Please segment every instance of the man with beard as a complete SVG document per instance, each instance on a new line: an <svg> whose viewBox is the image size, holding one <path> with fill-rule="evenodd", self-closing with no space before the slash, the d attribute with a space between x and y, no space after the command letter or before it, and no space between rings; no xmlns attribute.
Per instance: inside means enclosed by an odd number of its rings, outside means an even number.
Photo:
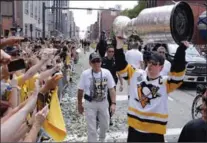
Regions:
<svg viewBox="0 0 207 143"><path fill-rule="evenodd" d="M107 46L105 31L102 31L101 34L100 38L99 43L98 43L95 51L99 53L102 59L105 55Z"/></svg>

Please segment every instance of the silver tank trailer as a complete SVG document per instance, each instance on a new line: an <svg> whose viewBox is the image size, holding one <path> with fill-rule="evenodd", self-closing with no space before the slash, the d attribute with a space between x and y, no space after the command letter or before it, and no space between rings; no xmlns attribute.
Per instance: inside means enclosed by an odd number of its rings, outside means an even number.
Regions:
<svg viewBox="0 0 207 143"><path fill-rule="evenodd" d="M144 41L158 42L173 43L179 43L184 40L190 41L192 39L194 28L194 22L193 13L188 3L184 2L177 2L176 4L163 6L159 7L151 8L144 9L137 17L129 22L125 28L125 35L129 36L132 34L137 34Z"/></svg>

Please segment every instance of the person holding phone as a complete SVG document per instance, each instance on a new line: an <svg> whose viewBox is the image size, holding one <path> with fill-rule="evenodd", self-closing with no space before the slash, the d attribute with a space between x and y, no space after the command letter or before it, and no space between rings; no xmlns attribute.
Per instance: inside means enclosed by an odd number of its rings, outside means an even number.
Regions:
<svg viewBox="0 0 207 143"><path fill-rule="evenodd" d="M11 60L11 56L2 50L0 50L0 64L8 64Z"/></svg>
<svg viewBox="0 0 207 143"><path fill-rule="evenodd" d="M22 37L12 36L10 37L9 37L5 39L1 39L0 45L0 49L4 48L6 46L13 46L19 43L20 41L21 43L21 40L25 39Z"/></svg>
<svg viewBox="0 0 207 143"><path fill-rule="evenodd" d="M39 92L36 92L31 95L29 99L22 103L16 108L10 111L7 115L2 118L1 119L1 140L2 142L6 142L10 141L13 142L18 141L26 135L25 139L21 140L27 142L35 142L37 138L37 135L45 119L48 114L49 110L48 111L48 106L45 106L43 109L36 113L34 111L32 118L33 119L29 121L27 120L26 119L27 115L35 109L37 98L37 93ZM29 132L28 133L28 134L25 133Z"/></svg>

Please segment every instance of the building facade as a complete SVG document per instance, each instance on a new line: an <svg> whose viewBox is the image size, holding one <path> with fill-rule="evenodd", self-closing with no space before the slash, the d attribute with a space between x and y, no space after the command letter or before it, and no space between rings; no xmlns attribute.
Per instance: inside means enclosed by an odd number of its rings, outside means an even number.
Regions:
<svg viewBox="0 0 207 143"><path fill-rule="evenodd" d="M109 38L112 31L112 27L114 19L120 14L117 12L113 15L112 15L111 11L105 10L101 12L100 15L100 24L98 25L100 25L99 29L100 27L100 32L103 31L105 31L107 38Z"/></svg>
<svg viewBox="0 0 207 143"><path fill-rule="evenodd" d="M10 30L10 28L14 26L15 22L15 16L17 16L12 14L16 12L14 10L15 3L14 5L15 1L11 2L13 1L8 1L4 0L6 1L0 1L0 21L1 19L0 24L0 32L2 33L0 33L2 36L6 36L8 30Z"/></svg>
<svg viewBox="0 0 207 143"><path fill-rule="evenodd" d="M50 6L50 2L49 0L41 1L37 1L31 0L33 1L0 1L1 7L1 15L2 19L1 22L2 26L2 30L1 34L4 35L7 30L10 30L10 28L18 26L22 28L22 36L37 38L42 36L42 5L44 1L46 5L46 6ZM47 9L46 14L46 21L45 26L46 34L48 37L50 33L48 30L48 22L49 12Z"/></svg>
<svg viewBox="0 0 207 143"><path fill-rule="evenodd" d="M42 10L43 2L45 2L46 6L49 7L51 6L49 1L22 1L23 7L23 27L23 32L24 36L29 37L33 37L37 38L42 37L42 32L43 22L42 16L43 12ZM50 35L48 24L49 24L49 18L50 12L51 11L47 10L45 12L45 27L46 37L49 37Z"/></svg>

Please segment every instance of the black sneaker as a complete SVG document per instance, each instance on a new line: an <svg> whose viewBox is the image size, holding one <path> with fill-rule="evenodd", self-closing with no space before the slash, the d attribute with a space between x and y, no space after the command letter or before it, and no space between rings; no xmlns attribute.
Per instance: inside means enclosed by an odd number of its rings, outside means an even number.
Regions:
<svg viewBox="0 0 207 143"><path fill-rule="evenodd" d="M113 126L113 123L111 119L110 120L110 124L108 125Z"/></svg>
<svg viewBox="0 0 207 143"><path fill-rule="evenodd" d="M73 82L72 78L70 78L70 82Z"/></svg>

